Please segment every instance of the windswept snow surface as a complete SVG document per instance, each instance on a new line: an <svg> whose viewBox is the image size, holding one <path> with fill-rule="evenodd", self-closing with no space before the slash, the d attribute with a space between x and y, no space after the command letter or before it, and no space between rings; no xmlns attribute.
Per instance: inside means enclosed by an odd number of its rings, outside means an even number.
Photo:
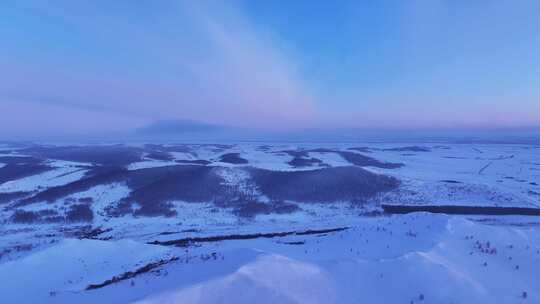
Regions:
<svg viewBox="0 0 540 304"><path fill-rule="evenodd" d="M486 225L484 219L444 216L446 215L416 214L376 218L360 218L346 231L313 235L300 235L267 239L238 240L205 243L188 249L145 244L134 241L65 240L25 257L0 264L0 293L11 303L268 303L450 303L537 303L540 299L540 276L540 236L538 223L517 226L515 222L526 223L535 219L523 217L496 218ZM153 261L170 259L173 255L181 258L151 271L96 290L85 291L85 286L102 282Z"/></svg>
<svg viewBox="0 0 540 304"><path fill-rule="evenodd" d="M171 254L168 248L143 244L128 240L112 242L93 240L65 239L56 244L20 259L0 264L0 293L4 303L34 303L55 302L55 297L64 294L78 294L90 284L102 282L118 274L135 268L139 265L165 258Z"/></svg>
<svg viewBox="0 0 540 304"><path fill-rule="evenodd" d="M540 300L540 280L538 276L540 256L538 247L530 244L539 244L538 229L516 229L507 227L480 225L463 218L418 214L377 220L359 221L358 225L347 231L323 237L295 238L307 242L302 245L289 245L272 241L257 241L252 245L259 253L258 258L247 262L229 274L202 282L183 286L144 298L136 303L368 303L475 303L534 303Z"/></svg>

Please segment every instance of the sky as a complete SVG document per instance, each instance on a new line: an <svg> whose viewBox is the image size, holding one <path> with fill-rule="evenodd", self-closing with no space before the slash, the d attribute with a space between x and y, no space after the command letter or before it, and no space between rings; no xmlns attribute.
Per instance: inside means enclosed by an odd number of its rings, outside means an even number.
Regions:
<svg viewBox="0 0 540 304"><path fill-rule="evenodd" d="M5 0L0 3L0 139L44 138L50 136L85 136L91 134L121 134L167 122L180 125L222 126L230 128L276 132L360 130L496 130L540 128L540 0L466 0L264 1L80 0Z"/></svg>

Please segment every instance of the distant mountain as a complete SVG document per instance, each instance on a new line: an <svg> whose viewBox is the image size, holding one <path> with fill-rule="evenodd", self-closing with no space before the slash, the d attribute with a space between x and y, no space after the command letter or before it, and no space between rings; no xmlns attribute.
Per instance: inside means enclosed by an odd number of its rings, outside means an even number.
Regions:
<svg viewBox="0 0 540 304"><path fill-rule="evenodd" d="M210 132L218 130L222 128L216 125L196 121L188 120L161 120L163 121L158 121L146 126L141 128L136 131L137 134L146 135L169 135L189 133L198 132Z"/></svg>

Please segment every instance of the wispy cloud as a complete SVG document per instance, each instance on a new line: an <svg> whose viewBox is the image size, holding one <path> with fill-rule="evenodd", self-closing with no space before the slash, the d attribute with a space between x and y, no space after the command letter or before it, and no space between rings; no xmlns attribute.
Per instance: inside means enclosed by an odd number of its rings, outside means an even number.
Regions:
<svg viewBox="0 0 540 304"><path fill-rule="evenodd" d="M313 116L313 103L307 86L303 81L294 59L286 50L279 39L263 29L259 29L242 11L240 4L217 2L160 2L148 8L147 14L138 15L127 2L123 8L127 13L114 13L114 8L101 1L94 6L84 2L72 3L61 1L56 6L26 7L30 16L47 23L41 31L52 31L51 36L61 35L57 46L54 41L43 42L43 52L35 51L28 62L22 56L4 63L0 76L0 102L4 103L4 114L21 117L27 129L40 127L34 122L42 120L37 117L49 116L48 109L64 108L79 117L65 121L88 119L81 113L90 112L122 115L126 129L136 127L143 121L170 119L187 119L225 125L266 129L299 128L310 124ZM53 25L66 27L65 32L54 33ZM28 20L28 27L39 27L41 23ZM25 106L6 106L7 102L25 104ZM6 127L4 121L0 127Z"/></svg>

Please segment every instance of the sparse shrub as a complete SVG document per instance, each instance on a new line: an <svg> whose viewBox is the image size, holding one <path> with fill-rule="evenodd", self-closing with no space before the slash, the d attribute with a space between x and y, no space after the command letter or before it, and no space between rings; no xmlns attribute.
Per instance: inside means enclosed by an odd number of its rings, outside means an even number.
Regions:
<svg viewBox="0 0 540 304"><path fill-rule="evenodd" d="M80 198L77 200L81 203L90 204L93 202L93 198L91 197L82 197L84 198Z"/></svg>
<svg viewBox="0 0 540 304"><path fill-rule="evenodd" d="M46 210L41 210L36 213L40 216L40 221L48 223L56 223L65 221L64 217L59 215L57 211L52 209L44 209Z"/></svg>
<svg viewBox="0 0 540 304"><path fill-rule="evenodd" d="M259 214L272 214L270 213L284 214L291 213L299 210L300 209L297 205L281 201L277 201L268 203L264 203L252 200L254 201L243 202L235 208L234 213L240 216L245 217L253 217Z"/></svg>
<svg viewBox="0 0 540 304"><path fill-rule="evenodd" d="M93 212L87 204L75 204L77 205L72 205L66 215L66 220L69 222L88 222L93 220Z"/></svg>
<svg viewBox="0 0 540 304"><path fill-rule="evenodd" d="M248 162L247 160L241 157L239 153L226 153L220 157L220 162L228 163L233 164L247 164Z"/></svg>
<svg viewBox="0 0 540 304"><path fill-rule="evenodd" d="M288 164L293 167L297 168L304 167L308 167L317 165L321 166L325 164L319 159L315 158L312 158L294 157L293 160L289 161Z"/></svg>
<svg viewBox="0 0 540 304"><path fill-rule="evenodd" d="M146 157L149 158L157 160L168 161L173 160L174 158L170 153L166 152L156 151L154 151L147 154Z"/></svg>
<svg viewBox="0 0 540 304"><path fill-rule="evenodd" d="M13 215L11 216L11 220L15 223L33 223L39 221L40 217L36 212L30 211L20 210L20 209L15 211Z"/></svg>
<svg viewBox="0 0 540 304"><path fill-rule="evenodd" d="M306 202L323 203L341 201L361 201L373 197L379 193L389 191L396 188L400 182L394 178L382 175L375 174L361 168L350 166L352 167L344 167L328 168L305 171L294 171L290 172L280 171L274 171L259 169L250 169L250 173L253 181L262 193L275 200L289 200L301 202Z"/></svg>
<svg viewBox="0 0 540 304"><path fill-rule="evenodd" d="M173 217L177 215L177 211L173 209L173 204L169 202L156 202L152 203L146 203L136 210L133 214L137 216L158 216Z"/></svg>

